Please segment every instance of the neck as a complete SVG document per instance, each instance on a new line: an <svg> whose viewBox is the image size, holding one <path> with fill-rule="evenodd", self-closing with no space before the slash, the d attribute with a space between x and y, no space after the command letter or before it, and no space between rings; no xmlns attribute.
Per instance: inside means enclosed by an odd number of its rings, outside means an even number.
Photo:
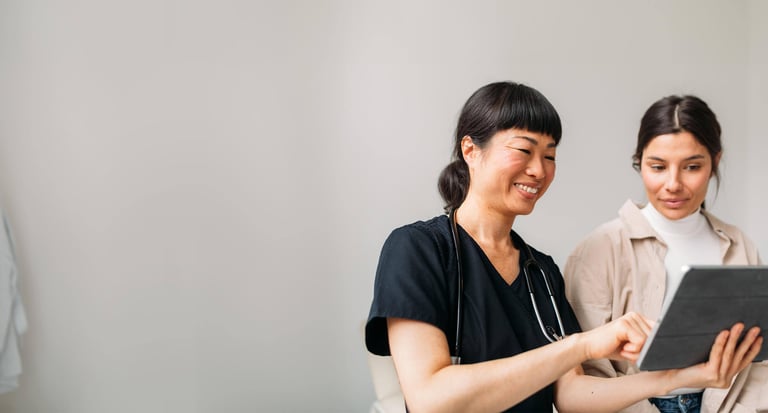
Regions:
<svg viewBox="0 0 768 413"><path fill-rule="evenodd" d="M478 203L469 198L456 210L456 215L457 223L467 232L481 245L496 246L511 246L510 231L514 221L514 216L503 215L483 204Z"/></svg>

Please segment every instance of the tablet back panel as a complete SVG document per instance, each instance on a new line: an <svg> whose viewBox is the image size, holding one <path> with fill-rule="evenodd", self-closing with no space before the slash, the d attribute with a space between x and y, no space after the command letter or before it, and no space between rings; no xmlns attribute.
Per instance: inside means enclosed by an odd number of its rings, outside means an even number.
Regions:
<svg viewBox="0 0 768 413"><path fill-rule="evenodd" d="M761 327L763 337L768 331L768 266L700 266L689 268L676 291L671 302L662 315L638 360L638 367L642 370L656 370L685 367L707 361L712 344L720 331L728 329L735 323L741 321L748 328L756 325ZM755 361L768 359L768 345L764 345Z"/></svg>

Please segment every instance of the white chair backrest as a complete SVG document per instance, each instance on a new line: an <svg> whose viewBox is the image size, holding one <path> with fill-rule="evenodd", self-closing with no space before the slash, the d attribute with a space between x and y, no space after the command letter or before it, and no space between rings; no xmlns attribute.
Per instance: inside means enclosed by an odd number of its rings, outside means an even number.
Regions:
<svg viewBox="0 0 768 413"><path fill-rule="evenodd" d="M399 381L393 361L390 356L380 356L372 354L366 350L368 362L375 394L377 399L372 405L370 409L370 413L405 413L405 405ZM365 334L365 322L362 322L362 329L363 341Z"/></svg>

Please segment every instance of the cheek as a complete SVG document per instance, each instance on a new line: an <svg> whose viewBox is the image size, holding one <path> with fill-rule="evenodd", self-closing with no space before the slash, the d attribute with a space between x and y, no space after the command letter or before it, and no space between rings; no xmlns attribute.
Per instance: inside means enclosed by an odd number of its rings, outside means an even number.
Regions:
<svg viewBox="0 0 768 413"><path fill-rule="evenodd" d="M710 176L702 174L702 175L695 177L695 179L691 179L690 185L689 186L693 192L701 193L706 194L708 186L710 180Z"/></svg>
<svg viewBox="0 0 768 413"><path fill-rule="evenodd" d="M663 184L663 179L660 175L656 174L652 174L645 172L641 171L641 177L645 188L647 192L650 192L654 193L658 191Z"/></svg>
<svg viewBox="0 0 768 413"><path fill-rule="evenodd" d="M499 160L499 165L508 170L516 172L520 170L524 170L527 165L527 160L524 158L515 154L512 155Z"/></svg>
<svg viewBox="0 0 768 413"><path fill-rule="evenodd" d="M542 189L539 194L540 198L548 189L551 185L554 180L556 173L556 169L553 164L552 167L547 167L546 172L546 177L543 184Z"/></svg>
<svg viewBox="0 0 768 413"><path fill-rule="evenodd" d="M547 175L547 186L549 186L553 181L556 175L556 166L557 165L553 164L551 166L547 168L546 177Z"/></svg>

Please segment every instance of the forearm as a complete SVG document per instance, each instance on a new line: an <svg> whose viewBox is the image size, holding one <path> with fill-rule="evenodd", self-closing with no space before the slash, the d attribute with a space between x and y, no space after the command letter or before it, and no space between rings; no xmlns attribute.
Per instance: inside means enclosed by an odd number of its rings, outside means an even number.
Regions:
<svg viewBox="0 0 768 413"><path fill-rule="evenodd" d="M426 323L405 319L388 319L389 344L406 401L413 412L476 412L498 412L515 405L556 380L566 373L575 369L584 361L591 358L622 358L632 360L637 358L650 326L646 320L637 314L631 313L600 328L571 335L563 340L507 358L469 365L451 366L447 342L442 331Z"/></svg>
<svg viewBox="0 0 768 413"><path fill-rule="evenodd" d="M406 377L403 386L406 402L412 412L496 412L505 410L521 402L557 379L585 359L583 347L576 336L571 336L562 341L542 347L511 357L474 364L443 367L424 380L415 380L411 382Z"/></svg>
<svg viewBox="0 0 768 413"><path fill-rule="evenodd" d="M581 374L576 370L567 374L557 383L556 396L557 409L562 413L577 412L607 412L658 413L658 410L645 400L651 397L666 394L671 391L669 378L667 372L644 372L636 374L611 378L596 377Z"/></svg>

